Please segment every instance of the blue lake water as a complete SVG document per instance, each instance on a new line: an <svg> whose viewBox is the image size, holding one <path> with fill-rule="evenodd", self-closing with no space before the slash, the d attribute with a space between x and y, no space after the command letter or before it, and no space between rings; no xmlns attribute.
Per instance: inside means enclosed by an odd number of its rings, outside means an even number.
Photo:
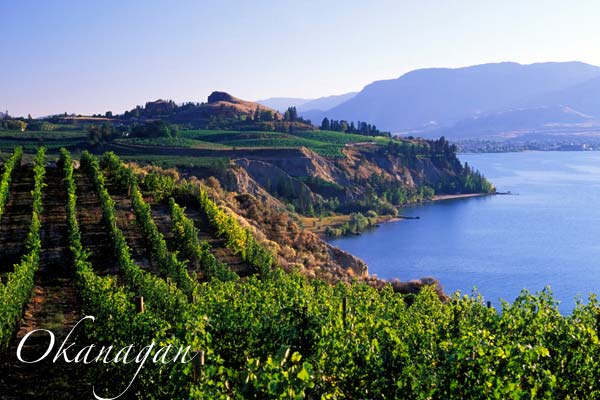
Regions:
<svg viewBox="0 0 600 400"><path fill-rule="evenodd" d="M407 280L430 276L439 278L447 294L459 290L463 293L470 293L474 287L488 300L499 306L499 299L513 301L523 288L536 292L549 285L556 299L560 301L561 312L570 313L577 297L587 301L589 293L600 293L600 152L526 152L516 153L461 155L460 158L479 170L492 181L500 192L510 191L517 194L442 201L430 204L402 209L402 215L419 216L420 220L404 220L385 224L361 235L333 240L333 244L361 258L368 264L370 272L382 278L396 278Z"/></svg>

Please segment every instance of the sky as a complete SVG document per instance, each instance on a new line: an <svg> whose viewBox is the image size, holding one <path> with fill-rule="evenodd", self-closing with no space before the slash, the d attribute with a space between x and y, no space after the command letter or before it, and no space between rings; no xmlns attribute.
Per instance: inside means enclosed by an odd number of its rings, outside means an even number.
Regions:
<svg viewBox="0 0 600 400"><path fill-rule="evenodd" d="M171 1L143 0L134 1L0 0L0 110L8 110L11 115L40 116L64 112L87 114L109 111L119 112L158 98L186 101L204 101L213 90L226 91L238 97L249 100L277 97L312 98L360 90L371 81L396 78L411 70L430 67L459 67L492 62L511 61L523 63L554 61L581 61L600 66L599 25L600 2L593 0L564 1L462 0L371 1L285 0L268 1L186 0Z"/></svg>

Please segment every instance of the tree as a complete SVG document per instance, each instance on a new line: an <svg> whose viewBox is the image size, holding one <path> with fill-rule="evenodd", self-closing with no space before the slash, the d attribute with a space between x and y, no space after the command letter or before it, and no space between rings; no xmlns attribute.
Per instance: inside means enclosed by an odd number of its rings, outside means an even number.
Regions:
<svg viewBox="0 0 600 400"><path fill-rule="evenodd" d="M131 136L134 137L152 138L163 137L177 137L177 129L160 120L155 121L149 121L142 125L136 125L131 128Z"/></svg>
<svg viewBox="0 0 600 400"><path fill-rule="evenodd" d="M273 119L273 112L270 110L263 110L260 114L260 120L263 121L272 121Z"/></svg>
<svg viewBox="0 0 600 400"><path fill-rule="evenodd" d="M323 130L330 130L331 128L330 122L328 118L326 116L322 121L320 129Z"/></svg>
<svg viewBox="0 0 600 400"><path fill-rule="evenodd" d="M113 125L109 124L104 124L100 126L92 125L88 128L88 139L90 144L94 146L112 141L116 135L116 131Z"/></svg>
<svg viewBox="0 0 600 400"><path fill-rule="evenodd" d="M298 121L298 116L297 111L295 106L290 106L292 107L288 107L288 108L284 114L284 120L287 121L294 122Z"/></svg>
<svg viewBox="0 0 600 400"><path fill-rule="evenodd" d="M19 120L6 120L5 125L8 130L12 130L25 131L27 127L27 123L23 121Z"/></svg>
<svg viewBox="0 0 600 400"><path fill-rule="evenodd" d="M112 111L108 111L105 113L105 117L108 118L112 118L113 116L113 115Z"/></svg>
<svg viewBox="0 0 600 400"><path fill-rule="evenodd" d="M345 120L341 120L343 121L340 121L340 131L342 132L346 132L348 129L348 124Z"/></svg>

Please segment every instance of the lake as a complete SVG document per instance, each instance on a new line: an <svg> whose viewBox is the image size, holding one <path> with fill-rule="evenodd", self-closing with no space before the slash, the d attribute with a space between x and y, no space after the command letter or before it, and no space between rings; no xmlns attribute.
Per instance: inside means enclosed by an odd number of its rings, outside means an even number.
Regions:
<svg viewBox="0 0 600 400"><path fill-rule="evenodd" d="M358 236L335 239L331 243L361 258L369 265L369 272L383 278L397 278L407 280L430 276L438 278L448 294L458 290L469 295L475 286L485 299L498 306L500 299L513 301L524 287L534 293L549 285L563 313L569 313L575 305L575 300L578 296L587 302L589 293L600 293L600 152L525 152L521 153L480 154L460 155L461 159L482 172L496 187L499 192L510 191L517 195L502 195L442 201L402 209L401 214L421 219L392 222Z"/></svg>

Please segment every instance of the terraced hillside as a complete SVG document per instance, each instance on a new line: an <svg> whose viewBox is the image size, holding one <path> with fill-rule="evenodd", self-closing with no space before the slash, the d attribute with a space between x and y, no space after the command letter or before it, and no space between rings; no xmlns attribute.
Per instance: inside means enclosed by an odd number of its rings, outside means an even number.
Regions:
<svg viewBox="0 0 600 400"><path fill-rule="evenodd" d="M46 329L55 333L57 341L64 339L78 321L92 310L86 306L86 284L77 265L83 262L89 266L89 272L99 280L105 280L119 292L135 286L129 274L132 270L145 275L145 279L156 284L150 291L163 289L177 298L181 281L171 274L166 258L176 259L177 241L186 239L175 236L169 205L154 200L151 192L147 197L153 220L158 236L154 242L142 227L144 222L136 219L131 190L121 186L110 169L100 170L94 158L88 155L86 166L75 169L66 150L58 163L47 163L42 149L33 164L22 162L18 148L15 165L2 176L9 193L5 198L0 229L0 259L1 263L0 304L0 397L4 399L53 398L80 398L90 391L90 370L59 360L54 364L49 357L40 363L26 364L17 360L17 349L22 339L33 330ZM212 256L213 263L224 269L232 268L229 277L251 275L253 270L249 261L241 256L239 249L232 248L211 223L199 203L183 216L196 227L197 240L207 245L201 250ZM24 360L35 360L42 356L48 347L48 337L38 332L26 340L21 353ZM208 279L209 274L201 260L178 260L186 277L189 269L192 286ZM158 255L154 246L157 242L165 246L166 254ZM120 235L124 240L121 246L115 237ZM157 295L150 294L145 297L151 300ZM80 340L90 339L76 334ZM160 279L159 274L167 279L168 283ZM82 253L76 252L79 245Z"/></svg>

